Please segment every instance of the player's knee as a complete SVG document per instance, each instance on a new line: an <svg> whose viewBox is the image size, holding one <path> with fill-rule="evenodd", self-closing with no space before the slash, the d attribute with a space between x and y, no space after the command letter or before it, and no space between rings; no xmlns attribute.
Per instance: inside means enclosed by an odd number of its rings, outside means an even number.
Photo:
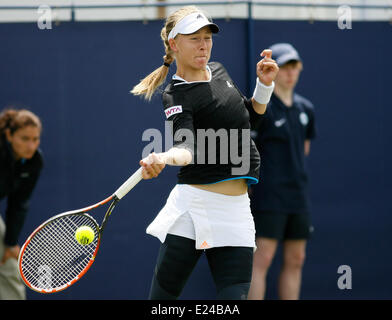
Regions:
<svg viewBox="0 0 392 320"><path fill-rule="evenodd" d="M175 294L169 292L161 286L156 276L154 275L151 286L149 295L149 299L152 300L174 300L178 298L179 297Z"/></svg>
<svg viewBox="0 0 392 320"><path fill-rule="evenodd" d="M297 251L296 252L292 252L285 254L284 259L284 263L286 267L294 268L299 269L303 267L306 257L306 256L305 252Z"/></svg>
<svg viewBox="0 0 392 320"><path fill-rule="evenodd" d="M254 255L254 259L253 261L254 267L260 269L265 270L269 268L274 258L274 253L275 252L263 250L262 248L256 250Z"/></svg>
<svg viewBox="0 0 392 320"><path fill-rule="evenodd" d="M229 247L225 248L217 248L214 253L212 248L211 254L208 257L218 295L218 299L241 299L245 298L246 299L252 276L253 248L244 247L238 248Z"/></svg>
<svg viewBox="0 0 392 320"><path fill-rule="evenodd" d="M246 300L248 295L248 293L250 286L250 282L246 282L248 283L240 283L228 285L219 290L217 294L217 299L220 300Z"/></svg>

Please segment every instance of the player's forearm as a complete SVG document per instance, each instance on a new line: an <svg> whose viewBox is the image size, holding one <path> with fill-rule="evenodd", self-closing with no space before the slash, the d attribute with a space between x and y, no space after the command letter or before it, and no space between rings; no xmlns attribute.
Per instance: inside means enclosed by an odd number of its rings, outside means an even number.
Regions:
<svg viewBox="0 0 392 320"><path fill-rule="evenodd" d="M254 92L251 100L254 111L259 114L264 114L266 110L267 105L270 100L272 94L275 86L275 84L273 81L267 85L263 83L257 77L256 82L256 84Z"/></svg>
<svg viewBox="0 0 392 320"><path fill-rule="evenodd" d="M251 100L252 101L252 105L254 110L257 114L264 114L266 110L267 106L267 104L261 104L257 102L256 101L253 97Z"/></svg>
<svg viewBox="0 0 392 320"><path fill-rule="evenodd" d="M310 140L305 140L304 147L304 152L305 156L308 156L310 153Z"/></svg>
<svg viewBox="0 0 392 320"><path fill-rule="evenodd" d="M192 162L192 155L190 151L184 148L178 148L174 147L172 148L166 152L160 154L160 155L163 160L165 164L176 166L185 166Z"/></svg>
<svg viewBox="0 0 392 320"><path fill-rule="evenodd" d="M25 207L21 206L18 208L8 207L6 211L6 218L5 220L6 228L4 240L4 244L10 247L17 245L19 235L23 227L27 212L27 203Z"/></svg>

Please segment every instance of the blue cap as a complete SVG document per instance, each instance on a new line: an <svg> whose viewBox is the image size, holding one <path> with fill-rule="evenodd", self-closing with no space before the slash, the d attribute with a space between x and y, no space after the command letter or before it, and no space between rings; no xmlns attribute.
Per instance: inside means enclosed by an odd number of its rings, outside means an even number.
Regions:
<svg viewBox="0 0 392 320"><path fill-rule="evenodd" d="M272 45L269 49L273 50L272 51L272 59L273 59L277 62L278 66L282 66L290 61L302 61L297 51L291 44L287 43L279 43Z"/></svg>

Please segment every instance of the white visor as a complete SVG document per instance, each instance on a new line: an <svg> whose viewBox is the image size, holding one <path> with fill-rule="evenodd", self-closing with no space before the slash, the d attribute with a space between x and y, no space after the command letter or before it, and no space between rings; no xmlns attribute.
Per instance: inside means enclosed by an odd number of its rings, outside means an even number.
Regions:
<svg viewBox="0 0 392 320"><path fill-rule="evenodd" d="M186 16L179 21L170 32L167 39L172 39L176 37L177 34L191 34L206 26L210 26L212 33L216 33L219 32L219 27L215 24L208 20L204 14L200 12L195 12Z"/></svg>

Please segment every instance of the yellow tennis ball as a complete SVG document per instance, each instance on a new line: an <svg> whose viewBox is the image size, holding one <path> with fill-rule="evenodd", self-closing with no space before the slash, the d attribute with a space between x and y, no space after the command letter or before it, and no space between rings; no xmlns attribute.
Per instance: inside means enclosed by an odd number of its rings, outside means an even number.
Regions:
<svg viewBox="0 0 392 320"><path fill-rule="evenodd" d="M94 239L95 235L93 230L91 227L87 226L82 226L78 228L75 233L75 238L79 244L83 245L87 245L91 243Z"/></svg>

